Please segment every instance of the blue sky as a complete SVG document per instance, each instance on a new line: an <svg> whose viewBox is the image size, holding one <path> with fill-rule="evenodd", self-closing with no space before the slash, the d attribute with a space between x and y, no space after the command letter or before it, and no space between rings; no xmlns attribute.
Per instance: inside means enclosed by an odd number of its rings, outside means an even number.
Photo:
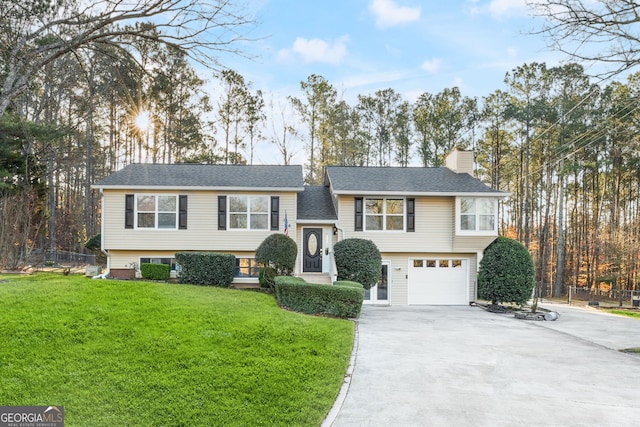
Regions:
<svg viewBox="0 0 640 427"><path fill-rule="evenodd" d="M246 45L247 54L256 56L254 60L239 58L223 58L224 65L236 70L252 83L254 88L263 90L268 98L282 99L288 95L301 97L300 82L317 73L327 79L352 106L356 103L358 94L368 95L382 89L392 88L411 103L423 92L437 93L446 88L457 86L465 96L481 98L498 89L505 89L504 81L505 73L525 63L536 61L552 66L560 64L561 55L548 50L543 36L529 34L542 22L531 17L524 0L256 0L248 2L258 24L248 36L259 39ZM258 162L273 162L268 144L263 143L258 154Z"/></svg>
<svg viewBox="0 0 640 427"><path fill-rule="evenodd" d="M260 0L251 3L258 24L250 36L262 39L248 45L249 52L257 57L253 61L234 59L231 65L258 88L290 94L299 91L299 83L313 73L322 75L349 99L355 99L358 94L371 94L380 89L393 88L411 102L424 91L436 93L447 87L458 86L464 95L480 97L503 87L504 73L526 62L543 61L550 65L558 64L559 55L548 50L543 37L527 34L539 23L529 16L524 0L430 0L337 0L314 1Z"/></svg>

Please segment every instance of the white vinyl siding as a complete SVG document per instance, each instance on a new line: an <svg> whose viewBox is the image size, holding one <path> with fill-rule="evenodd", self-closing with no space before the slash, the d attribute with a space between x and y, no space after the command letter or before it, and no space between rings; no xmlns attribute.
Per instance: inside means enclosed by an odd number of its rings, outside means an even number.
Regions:
<svg viewBox="0 0 640 427"><path fill-rule="evenodd" d="M415 198L415 232L398 232L382 233L378 231L354 231L355 222L354 207L354 197L346 196L339 196L338 201L338 214L340 226L344 230L346 238L362 238L374 241L378 247L380 251L391 252L421 251L425 250L443 252L452 252L452 240L455 225L454 214L455 203L453 197L433 197Z"/></svg>
<svg viewBox="0 0 640 427"><path fill-rule="evenodd" d="M256 230L249 233L244 230L218 230L217 215L217 196L231 194L211 191L185 191L167 192L163 194L188 194L188 230L160 230L125 229L125 194L131 194L135 192L122 190L104 190L103 195L103 245L106 250L128 250L195 251L214 251L231 253L235 251L246 251L253 252L267 236L274 233L283 232L283 224L286 211L290 225L296 223L297 217L296 193L292 192L268 193L268 196L280 196L278 231ZM296 240L295 227L290 227L289 236ZM137 262L136 258L129 262ZM253 193L247 195L262 195Z"/></svg>

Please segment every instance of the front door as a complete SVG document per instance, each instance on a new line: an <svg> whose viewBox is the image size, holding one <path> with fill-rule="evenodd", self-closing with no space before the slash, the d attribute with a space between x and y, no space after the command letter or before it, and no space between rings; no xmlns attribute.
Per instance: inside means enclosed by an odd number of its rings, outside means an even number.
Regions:
<svg viewBox="0 0 640 427"><path fill-rule="evenodd" d="M363 303L368 304L376 304L385 305L389 304L389 282L390 284L389 276L390 268L389 270L390 262L383 262L381 271L381 275L379 280L377 284L372 287L368 290L365 290L364 300Z"/></svg>
<svg viewBox="0 0 640 427"><path fill-rule="evenodd" d="M303 231L303 272L322 272L322 228L305 228Z"/></svg>

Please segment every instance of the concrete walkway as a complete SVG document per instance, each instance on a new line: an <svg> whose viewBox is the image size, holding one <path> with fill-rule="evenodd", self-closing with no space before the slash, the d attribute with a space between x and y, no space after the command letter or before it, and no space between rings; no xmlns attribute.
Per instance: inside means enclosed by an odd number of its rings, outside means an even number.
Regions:
<svg viewBox="0 0 640 427"><path fill-rule="evenodd" d="M640 321L602 314L590 309L580 309L564 306L547 306L561 315L555 322L517 320L513 316L489 313L478 307L374 307L366 306L357 322L358 336L355 364L347 393L336 402L339 409L324 423L333 427L376 426L515 426L528 425L555 426L640 426L640 356L618 352L619 348L640 347Z"/></svg>

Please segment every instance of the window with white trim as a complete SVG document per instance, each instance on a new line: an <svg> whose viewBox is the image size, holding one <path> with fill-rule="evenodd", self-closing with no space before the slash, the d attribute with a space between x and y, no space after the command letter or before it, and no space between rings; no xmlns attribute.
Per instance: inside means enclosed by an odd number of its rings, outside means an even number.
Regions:
<svg viewBox="0 0 640 427"><path fill-rule="evenodd" d="M497 233L497 198L469 197L459 197L457 200L457 209L458 213L457 222L457 230L462 234L481 234L492 235Z"/></svg>
<svg viewBox="0 0 640 427"><path fill-rule="evenodd" d="M236 257L236 266L234 274L234 277L249 278L258 278L261 265L256 262L254 258L244 258Z"/></svg>
<svg viewBox="0 0 640 427"><path fill-rule="evenodd" d="M162 195L140 194L136 196L136 227L147 229L177 229L178 204L176 195Z"/></svg>
<svg viewBox="0 0 640 427"><path fill-rule="evenodd" d="M240 195L238 196L228 196L228 207L229 229L266 230L269 228L269 196L254 196Z"/></svg>
<svg viewBox="0 0 640 427"><path fill-rule="evenodd" d="M365 230L370 231L404 231L404 209L405 200L394 198L365 198Z"/></svg>

